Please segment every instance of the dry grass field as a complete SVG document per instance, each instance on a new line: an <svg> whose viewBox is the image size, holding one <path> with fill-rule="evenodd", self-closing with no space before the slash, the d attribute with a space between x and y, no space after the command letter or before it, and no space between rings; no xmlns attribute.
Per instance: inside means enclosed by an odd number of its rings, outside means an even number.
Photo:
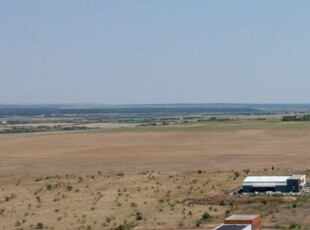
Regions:
<svg viewBox="0 0 310 230"><path fill-rule="evenodd" d="M300 173L310 169L310 123L254 122L235 122L225 123L217 122L209 124L199 124L170 127L144 127L104 130L2 135L0 137L0 229L111 229L115 228L124 229L133 227L156 228L211 228L222 222L225 216L235 213L258 213L262 215L265 227L274 227L287 228L297 225L304 229L310 229L310 203L307 197L290 198L278 197L229 197L228 192L240 186L246 174L245 169L250 169L250 174L283 174ZM206 211L211 217L201 218Z"/></svg>

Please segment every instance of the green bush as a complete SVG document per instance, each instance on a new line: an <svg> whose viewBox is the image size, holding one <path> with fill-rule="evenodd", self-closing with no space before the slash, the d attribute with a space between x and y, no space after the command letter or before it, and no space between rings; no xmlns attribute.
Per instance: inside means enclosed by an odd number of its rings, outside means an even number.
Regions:
<svg viewBox="0 0 310 230"><path fill-rule="evenodd" d="M212 216L207 212L205 212L202 216L202 220L208 220L212 218Z"/></svg>
<svg viewBox="0 0 310 230"><path fill-rule="evenodd" d="M136 211L136 218L134 218L138 221L143 219L142 214L142 213L138 211L137 213Z"/></svg>

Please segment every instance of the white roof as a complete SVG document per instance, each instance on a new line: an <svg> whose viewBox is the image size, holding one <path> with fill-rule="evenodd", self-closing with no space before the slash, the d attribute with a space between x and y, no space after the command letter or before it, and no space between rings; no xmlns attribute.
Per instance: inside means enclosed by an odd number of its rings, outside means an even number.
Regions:
<svg viewBox="0 0 310 230"><path fill-rule="evenodd" d="M291 177L288 176L248 176L243 182L243 186L263 187L269 187L282 186L286 186L287 184L287 179Z"/></svg>
<svg viewBox="0 0 310 230"><path fill-rule="evenodd" d="M260 216L256 214L245 214L239 215L241 214L235 214L237 215L233 215L225 219L226 220L252 220Z"/></svg>
<svg viewBox="0 0 310 230"><path fill-rule="evenodd" d="M290 176L249 176L243 181L246 182L262 182L266 183L271 182L286 182L289 177Z"/></svg>

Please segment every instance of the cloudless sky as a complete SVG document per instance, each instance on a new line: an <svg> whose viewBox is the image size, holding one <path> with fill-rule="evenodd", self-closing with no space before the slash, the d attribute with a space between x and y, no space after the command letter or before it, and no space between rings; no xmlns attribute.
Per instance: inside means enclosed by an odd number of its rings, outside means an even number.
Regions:
<svg viewBox="0 0 310 230"><path fill-rule="evenodd" d="M82 1L40 0L0 0L0 104L25 103L94 103L117 104L154 103L208 103L212 102L265 103L310 103L310 1L272 1L268 0L244 1L155 0L151 1L139 0Z"/></svg>

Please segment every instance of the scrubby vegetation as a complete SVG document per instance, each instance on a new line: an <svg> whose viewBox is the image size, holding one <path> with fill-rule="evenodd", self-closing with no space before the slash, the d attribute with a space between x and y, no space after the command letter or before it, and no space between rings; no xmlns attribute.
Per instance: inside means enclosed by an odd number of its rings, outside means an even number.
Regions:
<svg viewBox="0 0 310 230"><path fill-rule="evenodd" d="M93 174L73 175L60 175L19 178L20 184L10 183L15 177L0 180L0 209L1 225L7 229L65 229L98 229L125 230L147 226L151 228L199 228L214 227L226 217L236 213L257 213L262 215L264 225L271 227L283 229L304 228L309 227L309 223L302 216L310 211L310 196L299 196L293 197L281 195L270 196L264 195L242 196L229 196L228 194L236 185L242 183L242 178L250 173L247 169L241 170L236 176L236 171L210 172L200 169L192 172L177 172L143 171L136 173L106 173L99 171ZM292 214L295 218L282 218ZM263 168L260 172L253 172L257 174L265 173ZM276 173L281 173L280 168Z"/></svg>

